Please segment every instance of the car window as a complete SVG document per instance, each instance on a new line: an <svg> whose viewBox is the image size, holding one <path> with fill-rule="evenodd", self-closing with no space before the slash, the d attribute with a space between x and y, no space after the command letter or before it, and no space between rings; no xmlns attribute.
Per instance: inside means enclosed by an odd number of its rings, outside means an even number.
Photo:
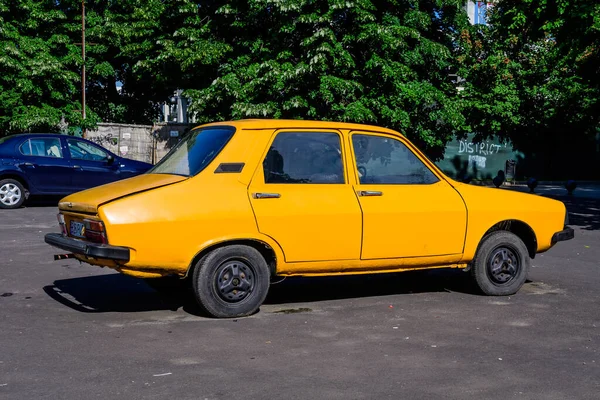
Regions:
<svg viewBox="0 0 600 400"><path fill-rule="evenodd" d="M277 135L270 148L263 162L263 166L265 183L301 183L324 184L341 184L345 183L340 141L340 136L334 133L320 132L282 132Z"/></svg>
<svg viewBox="0 0 600 400"><path fill-rule="evenodd" d="M360 183L365 184L431 184L439 180L426 165L401 141L393 138L372 135L353 134L352 140Z"/></svg>
<svg viewBox="0 0 600 400"><path fill-rule="evenodd" d="M21 153L25 155L32 156L48 157L59 158L63 157L61 144L59 138L33 138L27 140L23 142L19 148Z"/></svg>
<svg viewBox="0 0 600 400"><path fill-rule="evenodd" d="M73 139L68 139L67 141L70 155L72 159L76 159L96 161L106 161L108 158L108 154L104 151L97 147L86 142L81 141Z"/></svg>

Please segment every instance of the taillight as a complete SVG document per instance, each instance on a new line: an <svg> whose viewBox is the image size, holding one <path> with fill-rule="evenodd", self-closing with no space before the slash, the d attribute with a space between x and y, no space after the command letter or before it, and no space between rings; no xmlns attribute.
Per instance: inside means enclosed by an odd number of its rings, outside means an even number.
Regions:
<svg viewBox="0 0 600 400"><path fill-rule="evenodd" d="M61 233L65 236L67 236L67 231L64 216L61 212L57 216L58 221L61 229Z"/></svg>
<svg viewBox="0 0 600 400"><path fill-rule="evenodd" d="M104 225L101 221L85 219L84 218L83 222L85 229L85 238L91 242L104 244L108 243Z"/></svg>

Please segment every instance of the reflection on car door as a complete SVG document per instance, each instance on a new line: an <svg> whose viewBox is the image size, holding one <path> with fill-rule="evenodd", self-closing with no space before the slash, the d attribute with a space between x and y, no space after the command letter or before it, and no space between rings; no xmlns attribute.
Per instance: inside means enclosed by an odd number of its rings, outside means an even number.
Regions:
<svg viewBox="0 0 600 400"><path fill-rule="evenodd" d="M71 138L67 140L71 161L74 171L72 181L75 190L81 190L112 182L119 179L119 167L117 162L111 165L108 162L108 153L104 150L86 141Z"/></svg>
<svg viewBox="0 0 600 400"><path fill-rule="evenodd" d="M434 174L421 159L416 156L407 144L392 136L352 132L351 139L358 180L355 188L363 213L363 226L362 259L374 259L457 255L456 262L460 259L463 249L467 222L466 207L461 197L454 188Z"/></svg>
<svg viewBox="0 0 600 400"><path fill-rule="evenodd" d="M71 168L67 159L64 154L60 136L54 138L37 137L28 139L22 142L19 146L19 150L22 155L21 158L20 168L25 174L29 182L37 191L49 194L61 194L70 192L71 180Z"/></svg>
<svg viewBox="0 0 600 400"><path fill-rule="evenodd" d="M251 202L257 221L260 232L274 238L282 247L286 262L347 260L358 260L360 256L361 226L361 214L358 202L351 186L347 180L343 162L344 154L341 138L339 132L281 131L276 133L262 164L262 168L258 168L249 187Z"/></svg>

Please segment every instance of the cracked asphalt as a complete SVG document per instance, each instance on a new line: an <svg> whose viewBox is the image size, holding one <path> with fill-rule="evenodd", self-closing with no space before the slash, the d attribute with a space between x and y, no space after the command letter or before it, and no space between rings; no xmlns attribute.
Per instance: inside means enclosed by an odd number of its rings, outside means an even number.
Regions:
<svg viewBox="0 0 600 400"><path fill-rule="evenodd" d="M576 239L562 243L534 259L528 282L515 297L485 297L475 292L465 272L450 270L332 278L287 279L272 286L268 299L256 316L234 320L214 320L200 316L186 291L157 292L142 281L72 260L52 261L55 250L43 242L44 233L57 232L56 206L42 204L16 210L0 210L0 399L224 399L228 398L277 399L596 399L600 397L600 232L598 199L564 199L575 216Z"/></svg>

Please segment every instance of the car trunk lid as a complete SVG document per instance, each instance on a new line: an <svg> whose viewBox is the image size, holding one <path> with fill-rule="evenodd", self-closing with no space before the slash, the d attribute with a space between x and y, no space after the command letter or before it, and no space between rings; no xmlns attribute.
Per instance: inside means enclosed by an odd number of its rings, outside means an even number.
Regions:
<svg viewBox="0 0 600 400"><path fill-rule="evenodd" d="M180 182L188 178L184 176L161 174L143 174L135 177L88 189L68 196L61 200L59 204L60 211L75 212L89 214L97 214L98 209L101 205L117 199L145 191L164 186Z"/></svg>

